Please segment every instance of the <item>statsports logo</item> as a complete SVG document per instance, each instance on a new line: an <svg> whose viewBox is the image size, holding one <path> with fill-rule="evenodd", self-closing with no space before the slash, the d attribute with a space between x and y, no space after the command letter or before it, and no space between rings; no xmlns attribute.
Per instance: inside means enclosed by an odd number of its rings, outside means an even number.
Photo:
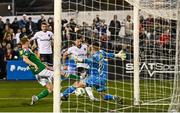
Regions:
<svg viewBox="0 0 180 113"><path fill-rule="evenodd" d="M139 69L140 73L143 71L147 71L150 77L151 77L156 73L174 73L175 71L175 65L171 65L160 63L148 63L144 62L140 64L140 71ZM133 63L127 63L126 66L126 73L133 73L134 69L134 67Z"/></svg>

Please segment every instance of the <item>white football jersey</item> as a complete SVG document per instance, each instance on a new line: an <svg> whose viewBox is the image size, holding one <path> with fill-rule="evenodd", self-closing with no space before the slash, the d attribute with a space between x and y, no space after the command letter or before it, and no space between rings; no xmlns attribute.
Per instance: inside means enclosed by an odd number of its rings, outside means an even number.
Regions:
<svg viewBox="0 0 180 113"><path fill-rule="evenodd" d="M53 33L50 31L42 32L44 31L40 31L38 32L37 32L31 40L37 39L38 46L38 50L40 54L52 54L52 45L51 47L52 42L51 42L53 37Z"/></svg>
<svg viewBox="0 0 180 113"><path fill-rule="evenodd" d="M81 48L75 47L77 46L73 46L69 48L68 48L67 52L70 56L71 54L72 59L74 56L77 56L82 59L86 59L87 57L87 45L83 44L82 44ZM80 67L89 68L88 64L82 63L77 63L77 67Z"/></svg>

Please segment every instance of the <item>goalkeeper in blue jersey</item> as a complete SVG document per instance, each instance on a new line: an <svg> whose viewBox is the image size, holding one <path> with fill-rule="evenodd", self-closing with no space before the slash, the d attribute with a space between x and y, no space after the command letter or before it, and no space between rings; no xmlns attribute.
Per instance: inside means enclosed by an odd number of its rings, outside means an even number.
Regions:
<svg viewBox="0 0 180 113"><path fill-rule="evenodd" d="M77 57L75 58L78 62L82 62L87 63L90 67L90 69L88 71L89 76L85 79L84 80L75 82L72 86L68 87L62 94L61 92L61 99L63 100L67 100L69 95L75 91L77 87L78 88L83 88L88 86L96 88L97 91L102 95L104 100L116 100L120 102L122 102L120 98L118 96L114 96L110 94L103 94L102 92L106 91L106 83L108 78L107 77L107 68L106 59L111 58L119 57L120 58L123 60L125 60L126 56L126 54L121 51L118 54L108 53L102 50L100 50L100 46L99 43L93 43L91 46L91 50L92 56L89 58L85 59L81 59Z"/></svg>

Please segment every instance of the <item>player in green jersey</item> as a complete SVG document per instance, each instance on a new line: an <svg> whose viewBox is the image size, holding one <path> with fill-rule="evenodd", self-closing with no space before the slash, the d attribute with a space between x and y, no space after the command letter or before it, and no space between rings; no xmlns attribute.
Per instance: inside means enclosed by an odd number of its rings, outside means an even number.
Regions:
<svg viewBox="0 0 180 113"><path fill-rule="evenodd" d="M39 58L33 53L29 47L29 39L27 37L23 37L22 39L21 37L22 50L20 50L20 56L22 56L24 62L29 65L30 69L32 72L36 77L36 78L40 84L44 87L46 87L47 88L42 91L37 95L33 95L32 98L31 105L32 105L38 101L39 100L45 97L50 93L53 91L53 75L54 73L52 69L41 62ZM77 75L69 74L64 73L66 72L61 71L61 76L62 76L66 78L74 79L78 80L81 78Z"/></svg>

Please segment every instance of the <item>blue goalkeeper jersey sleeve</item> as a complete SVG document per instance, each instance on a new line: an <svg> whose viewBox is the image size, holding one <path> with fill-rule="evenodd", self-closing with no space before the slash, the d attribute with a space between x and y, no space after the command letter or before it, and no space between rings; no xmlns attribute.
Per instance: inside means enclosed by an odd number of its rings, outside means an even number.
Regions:
<svg viewBox="0 0 180 113"><path fill-rule="evenodd" d="M99 51L94 54L89 58L84 60L84 62L88 64L90 66L89 73L90 76L96 76L104 78L107 78L107 70L108 72L107 68L108 69L107 65L107 61L104 59L110 58L114 58L114 54L112 53L108 53L102 50Z"/></svg>

